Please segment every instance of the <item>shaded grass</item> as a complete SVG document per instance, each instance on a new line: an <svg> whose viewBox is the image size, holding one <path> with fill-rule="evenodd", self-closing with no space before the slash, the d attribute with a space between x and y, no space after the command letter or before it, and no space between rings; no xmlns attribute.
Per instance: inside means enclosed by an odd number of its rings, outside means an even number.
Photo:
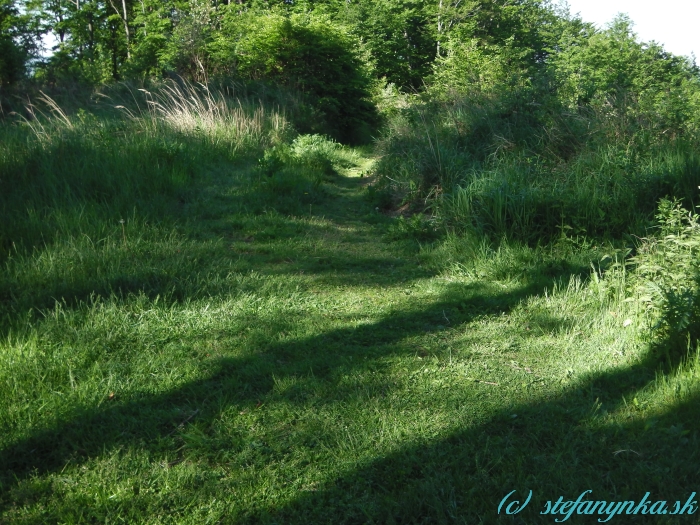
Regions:
<svg viewBox="0 0 700 525"><path fill-rule="evenodd" d="M223 162L230 168L238 161L255 158L267 147L281 140L289 130L282 114L254 104L232 103L207 91L201 93L193 87L183 90L175 85L161 93L149 94L141 102L143 107L129 109L120 105L121 113L93 114L82 110L70 117L48 97L40 97L42 109L32 105L31 118L3 125L0 143L0 257L4 258L11 249L24 249L50 241L57 232L81 229L92 238L105 232L91 232L89 225L122 220L136 213L145 220L169 223L197 193L197 176Z"/></svg>
<svg viewBox="0 0 700 525"><path fill-rule="evenodd" d="M429 242L391 234L395 221L377 211L362 187L370 160L315 139L303 139L313 160L319 148L334 170L325 172L324 163L285 160L267 175L255 162L267 145L240 159L221 148L204 157L187 141L181 154L192 157L192 179L184 185L185 203L177 192L143 197L143 204L113 211L111 202L73 189L71 219L59 227L45 220L56 212L48 200L35 228L51 242L36 242L37 234L23 234L4 260L1 282L3 317L0 357L0 523L140 522L145 523L518 523L495 513L501 498L512 490L536 492L521 522L552 523L552 517L537 514L547 499L573 499L588 488L601 500L639 499L649 490L654 498L687 499L698 479L697 354L662 367L650 348L645 313L627 297L626 273L610 262L625 249L566 235L545 247L490 243L478 237L448 235ZM70 169L53 174L70 181Z"/></svg>

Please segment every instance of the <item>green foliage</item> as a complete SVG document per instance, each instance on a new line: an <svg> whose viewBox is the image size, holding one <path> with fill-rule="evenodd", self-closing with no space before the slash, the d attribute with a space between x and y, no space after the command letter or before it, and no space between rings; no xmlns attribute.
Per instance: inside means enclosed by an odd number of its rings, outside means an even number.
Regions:
<svg viewBox="0 0 700 525"><path fill-rule="evenodd" d="M398 86L405 90L413 91L423 87L424 79L430 74L433 60L436 54L436 40L433 2L426 2L418 0L385 0L365 1L352 2L338 12L337 17L351 27L354 33L360 37L370 51L375 67L376 75L384 81Z"/></svg>
<svg viewBox="0 0 700 525"><path fill-rule="evenodd" d="M157 221L172 214L173 201L186 200L195 174L205 166L257 154L286 135L284 119L276 112L244 100L230 101L207 92L201 93L192 86L166 85L149 93L147 100L131 99L129 108L122 106L123 113L100 118L82 109L70 117L48 97L36 105L34 119L3 126L0 147L0 249L4 258L12 247L30 247L51 239L67 225L75 221L82 228L84 217L124 217L138 210L140 217ZM139 112L136 101L149 111Z"/></svg>
<svg viewBox="0 0 700 525"><path fill-rule="evenodd" d="M258 170L260 174L267 177L271 177L276 173L282 169L285 165L289 156L287 148L282 148L278 149L276 146L265 150L264 155L258 161Z"/></svg>
<svg viewBox="0 0 700 525"><path fill-rule="evenodd" d="M544 4L533 2L510 8L493 6L495 16L515 32L531 28L534 32L517 39L481 23L479 16L458 26L443 46L444 53L436 61L434 73L425 92L411 100L408 108L392 112L379 144L381 157L376 169L380 186L397 194L393 202L424 201L451 227L498 239L504 236L533 243L554 239L563 228L594 237L621 237L632 231L643 235L661 198L672 195L692 206L700 179L698 119L700 94L700 75L690 61L664 52L658 45L638 43L627 19L619 19L601 33L579 20L560 15Z"/></svg>
<svg viewBox="0 0 700 525"><path fill-rule="evenodd" d="M359 43L347 32L324 17L294 15L287 17L272 13L252 13L242 16L234 12L232 5L229 14L224 18L223 27L211 46L215 69L221 73L228 72L252 80L260 80L278 83L309 96L321 119L329 124L329 131L342 141L360 142L368 140L371 128L377 121L375 109L371 102L371 85L369 68L359 53Z"/></svg>
<svg viewBox="0 0 700 525"><path fill-rule="evenodd" d="M92 85L120 78L122 67L128 51L124 37L120 32L124 30L120 19L108 2L103 3L89 0L77 2L46 2L38 0L27 1L28 13L42 32L51 34L52 40L57 41L49 58L38 61L36 75L39 80L49 83L86 83Z"/></svg>
<svg viewBox="0 0 700 525"><path fill-rule="evenodd" d="M570 19L562 13L558 13L550 2L539 0L527 0L516 2L506 2L498 0L474 0L460 3L460 9L451 16L454 27L445 40L447 49L455 49L463 42L470 46L473 41L485 49L511 48L511 56L515 50L520 62L516 67L525 67L533 74L543 64L553 51L563 31L570 25L578 25L578 21Z"/></svg>
<svg viewBox="0 0 700 525"><path fill-rule="evenodd" d="M387 211L393 208L395 204L395 195L387 188L380 188L375 185L368 185L365 197L374 207L377 210Z"/></svg>
<svg viewBox="0 0 700 525"><path fill-rule="evenodd" d="M328 179L338 174L333 162L338 160L336 153L340 145L319 135L299 135L290 145L282 144L265 150L264 155L258 161L258 173L262 176L260 181L266 189L275 194L283 195L287 198L297 198L302 204L313 200L323 181Z"/></svg>
<svg viewBox="0 0 700 525"><path fill-rule="evenodd" d="M24 71L24 57L22 52L14 43L11 37L0 35L0 86L5 86L14 84L23 77Z"/></svg>
<svg viewBox="0 0 700 525"><path fill-rule="evenodd" d="M393 240L410 239L420 241L433 241L439 237L438 226L435 221L420 214L415 214L407 218L401 215L390 225L387 238Z"/></svg>
<svg viewBox="0 0 700 525"><path fill-rule="evenodd" d="M207 47L213 39L215 10L209 3L202 0L190 0L186 10L182 13L172 31L168 36L163 50L155 53L158 59L158 64L162 69L175 72L185 78L202 82L207 80L209 69ZM144 51L146 56L154 53L149 49L157 49L162 38L161 33L156 32L149 42L148 46Z"/></svg>
<svg viewBox="0 0 700 525"><path fill-rule="evenodd" d="M28 43L26 39L28 29L16 6L16 0L0 0L0 88L15 84L25 75L26 62L29 57Z"/></svg>
<svg viewBox="0 0 700 525"><path fill-rule="evenodd" d="M569 32L563 36L560 46L561 51L552 57L553 72L559 87L559 96L564 103L574 110L588 105L601 108L608 106L606 112L617 119L625 119L632 133L642 129L649 133L683 134L691 129L697 129L698 121L700 82L700 70L686 58L672 55L655 43L646 44L638 41L632 30L633 24L627 17L618 17L607 29L600 32L587 28L578 32Z"/></svg>
<svg viewBox="0 0 700 525"><path fill-rule="evenodd" d="M502 46L486 46L479 43L478 39L474 38L467 41L453 40L445 45L446 54L436 62L432 93L449 95L456 92L474 99L498 95L504 96L514 89L521 88L527 82L523 73L523 60L527 52L514 46L514 39L510 39Z"/></svg>
<svg viewBox="0 0 700 525"><path fill-rule="evenodd" d="M289 145L283 144L265 150L263 157L258 162L260 172L264 175L271 176L276 172L281 170L286 165L295 164L328 176L336 175L335 164L345 167L354 163L345 161L346 156L341 153L342 149L341 145L320 135L299 135Z"/></svg>
<svg viewBox="0 0 700 525"><path fill-rule="evenodd" d="M635 268L637 279L636 287L639 299L651 315L653 322L653 333L655 340L665 351L683 355L687 349L694 349L700 338L700 216L682 208L678 201L662 200L658 212L659 231L657 236L646 239L639 248L639 252L631 261Z"/></svg>
<svg viewBox="0 0 700 525"><path fill-rule="evenodd" d="M539 153L528 150L526 139L518 141L515 131L523 135L529 130L534 134L539 131L534 125L524 125L515 130L506 126L514 123L510 118L502 119L487 105L477 106L456 105L436 111L437 117L426 116L430 112L419 108L403 122L395 117L380 144L382 156L375 169L381 187L396 194L394 202L408 201L427 202L448 225L459 230L471 230L498 240L503 235L533 243L556 238L563 225L594 237L622 237L632 231L643 235L661 198L672 194L690 205L695 201L700 178L700 160L692 144L679 141L651 146L647 151L632 151L623 145L589 145L567 160L553 157L554 145Z"/></svg>
<svg viewBox="0 0 700 525"><path fill-rule="evenodd" d="M579 494L584 485L599 499L623 501L651 492L654 499L683 500L695 489L700 451L700 364L696 356L664 373L648 363L645 333L633 302L623 302L624 267L610 265L597 282L588 279L590 264L615 248L566 234L551 244L493 243L478 235L448 235L434 244L409 242L435 224L420 215L394 222L361 198L365 179L353 176L372 162L321 136L290 137L279 111L250 100L229 100L207 89L170 82L146 93L114 87L104 93L124 109L68 114L51 104L32 120L0 123L0 257L0 521L10 523L365 523L478 523L494 513L494 496L507 487L523 487L537 494ZM429 127L436 165L453 171L440 128ZM533 503L522 514L525 523L552 523ZM278 164L270 176L254 169L259 157ZM323 176L317 159L325 157L342 176ZM688 226L676 211L667 232L676 235ZM607 161L623 171L624 150L613 150ZM682 150L668 165L688 158Z"/></svg>
<svg viewBox="0 0 700 525"><path fill-rule="evenodd" d="M696 203L700 174L697 73L689 63L636 41L625 26L598 32L538 1L286 0L238 2L81 2L35 2L42 21L62 40L42 78L89 81L182 74L188 79L112 85L101 90L100 102L69 112L44 95L20 117L8 116L0 129L0 523L479 523L494 516L494 496L505 488L576 497L585 486L599 499L685 499L695 488L700 462L700 357L679 364L678 354L697 350L700 337L700 217L682 210ZM335 140L356 140L364 123L372 123L371 93L387 123L376 151L348 149ZM533 503L521 514L523 523L552 523ZM659 197L676 197L660 204L658 236L648 234ZM667 351L669 374L658 371L657 347ZM631 233L646 235L630 265ZM379 91L370 75L394 82ZM652 320L651 345L644 321Z"/></svg>
<svg viewBox="0 0 700 525"><path fill-rule="evenodd" d="M210 31L204 24L211 22L211 11L201 2L191 2L187 0L169 0L163 1L143 0L132 13L133 32L129 58L122 66L123 76L128 79L141 78L158 78L168 73L175 73L181 68L180 74L191 79L201 79L201 61L205 62L202 50ZM202 21L197 21L191 11L201 16Z"/></svg>

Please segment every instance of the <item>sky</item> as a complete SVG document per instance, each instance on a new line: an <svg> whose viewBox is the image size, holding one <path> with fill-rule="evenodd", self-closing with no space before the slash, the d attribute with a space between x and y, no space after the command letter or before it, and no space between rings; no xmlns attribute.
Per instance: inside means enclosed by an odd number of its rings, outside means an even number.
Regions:
<svg viewBox="0 0 700 525"><path fill-rule="evenodd" d="M582 19L602 28L619 13L627 13L634 23L634 30L641 41L647 42L653 40L662 44L666 50L674 54L689 56L693 53L700 59L700 0L567 0L572 14L579 13Z"/></svg>

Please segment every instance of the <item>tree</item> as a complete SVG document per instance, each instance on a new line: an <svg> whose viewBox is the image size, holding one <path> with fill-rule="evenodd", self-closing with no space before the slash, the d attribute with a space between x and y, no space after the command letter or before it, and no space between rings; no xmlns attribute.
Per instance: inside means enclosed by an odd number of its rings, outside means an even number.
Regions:
<svg viewBox="0 0 700 525"><path fill-rule="evenodd" d="M378 77L405 89L413 90L422 88L424 78L429 74L436 54L435 30L433 24L432 3L419 0L361 0L357 2L348 3L336 13L336 19L351 28L352 32L360 38L371 54L375 68L375 73Z"/></svg>
<svg viewBox="0 0 700 525"><path fill-rule="evenodd" d="M245 79L273 82L304 94L321 113L325 120L333 123L338 139L356 141L366 132L362 129L376 121L374 106L371 102L371 77L369 68L362 56L360 43L346 30L324 16L252 12L239 15L233 5L210 47L212 63L218 72L236 75Z"/></svg>
<svg viewBox="0 0 700 525"><path fill-rule="evenodd" d="M159 63L162 69L176 72L182 76L200 81L205 81L209 73L208 54L207 46L211 43L215 29L215 10L207 0L190 0L186 10L182 10L177 22L166 34L167 43L159 53Z"/></svg>
<svg viewBox="0 0 700 525"><path fill-rule="evenodd" d="M665 51L658 44L639 42L633 30L633 24L627 16L619 16L606 29L599 31L589 28L582 31L568 32L563 36L559 53L553 56L551 61L559 87L560 98L571 108L579 109L591 106L600 107L609 107L616 116L634 120L639 126L656 128L679 133L686 123L697 119L698 109L697 91L700 86L700 70L685 57L679 57Z"/></svg>
<svg viewBox="0 0 700 525"><path fill-rule="evenodd" d="M24 76L27 62L36 50L36 45L27 16L21 16L15 0L0 0L0 87L5 87L16 83Z"/></svg>

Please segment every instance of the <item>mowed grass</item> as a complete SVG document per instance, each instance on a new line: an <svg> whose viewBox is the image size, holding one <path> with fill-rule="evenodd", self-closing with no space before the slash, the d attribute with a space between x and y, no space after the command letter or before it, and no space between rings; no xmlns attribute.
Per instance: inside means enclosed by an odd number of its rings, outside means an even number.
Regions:
<svg viewBox="0 0 700 525"><path fill-rule="evenodd" d="M276 153L292 140L277 117L240 136L200 120L185 128L171 125L162 116L145 114L126 120L113 116L65 116L69 123L37 136L25 128L5 126L2 145L2 270L0 282L0 523L552 523L556 517L539 515L547 500L574 499L586 489L604 501L640 500L647 491L656 499L685 502L700 480L699 368L695 351L685 359L658 360L651 348L648 321L627 292L625 267L608 264L618 255L614 246L564 237L546 247L532 248L445 235L421 243L401 221L380 212L366 187L372 152L346 149L312 138L294 142L290 153ZM501 499L514 489L522 499L532 490L532 503L516 517L496 514ZM697 516L639 516L639 523L693 523ZM592 523L597 517L571 516L570 523ZM627 524L629 515L610 520Z"/></svg>

